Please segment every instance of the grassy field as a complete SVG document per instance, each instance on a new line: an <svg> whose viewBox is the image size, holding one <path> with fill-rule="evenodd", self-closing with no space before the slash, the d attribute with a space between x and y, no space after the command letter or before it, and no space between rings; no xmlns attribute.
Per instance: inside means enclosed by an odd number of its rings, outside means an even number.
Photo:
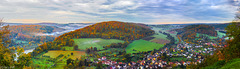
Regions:
<svg viewBox="0 0 240 69"><path fill-rule="evenodd" d="M224 33L220 33L222 32L217 31L218 35L219 38L220 36L220 38L224 36L226 36L226 34Z"/></svg>
<svg viewBox="0 0 240 69"><path fill-rule="evenodd" d="M78 45L79 50L80 49L84 49L85 50L87 48L93 47L97 47L99 49L103 49L102 45L103 46L110 45L110 44L115 43L121 43L119 42L123 43L125 41L114 39L108 39L94 38L82 38L80 39L73 39L76 45Z"/></svg>
<svg viewBox="0 0 240 69"><path fill-rule="evenodd" d="M65 46L61 48L65 48L65 50L73 51L74 49L74 47Z"/></svg>
<svg viewBox="0 0 240 69"><path fill-rule="evenodd" d="M240 67L240 58L236 58L238 59L234 59L229 61L223 65L219 64L222 62L220 61L219 61L210 66L208 66L201 69L239 69Z"/></svg>
<svg viewBox="0 0 240 69"><path fill-rule="evenodd" d="M152 39L148 41L152 42L162 44L168 43L170 41L166 38L167 36L161 33L159 33L160 29L162 32L161 28L152 27L154 28L152 30L156 31L155 32L155 34L151 36L148 37L155 37Z"/></svg>
<svg viewBox="0 0 240 69"><path fill-rule="evenodd" d="M240 58L236 59L234 59L229 62L228 62L222 67L219 69L239 69L240 67Z"/></svg>
<svg viewBox="0 0 240 69"><path fill-rule="evenodd" d="M129 45L126 49L127 53L136 53L140 51L150 51L156 49L158 49L164 46L163 44L160 44L148 41L142 40L136 40L130 44ZM134 48L136 51L133 51Z"/></svg>
<svg viewBox="0 0 240 69"><path fill-rule="evenodd" d="M168 40L166 37L168 36L158 32L161 31L159 30L164 31L160 29L162 28L155 28L154 26L153 30L154 30L156 34L151 36L156 37L155 39L161 39ZM153 38L153 40L154 40L154 39Z"/></svg>
<svg viewBox="0 0 240 69"><path fill-rule="evenodd" d="M199 35L203 35L209 37L211 39L216 39L218 37L212 36L211 36L204 34L197 33L196 36L199 37Z"/></svg>
<svg viewBox="0 0 240 69"><path fill-rule="evenodd" d="M210 36L205 34L201 34L202 35L204 35L210 38L211 39L215 39L219 37L219 38L223 38L222 37L227 35L224 33L220 33L222 32L217 31L218 35L217 37L214 36ZM198 37L200 34L200 33L197 33L196 36Z"/></svg>
<svg viewBox="0 0 240 69"><path fill-rule="evenodd" d="M46 52L44 52L38 55L34 58L31 59L32 63L31 62L30 66L37 67L37 69L46 69L52 66L53 64L54 66L54 62L51 62L46 59L50 59L49 58L43 57L41 56Z"/></svg>
<svg viewBox="0 0 240 69"><path fill-rule="evenodd" d="M69 58L70 58L74 59L79 58L83 55L85 55L85 52L83 51L69 51L55 50L51 50L53 51L49 51L46 53L42 55L49 56L52 58L55 58L59 56L61 54L65 55L63 56L68 56L69 54ZM73 55L70 54L73 53Z"/></svg>
<svg viewBox="0 0 240 69"><path fill-rule="evenodd" d="M154 30L156 34L155 34L150 37L156 37L153 39L149 41L154 42L155 42L162 44L170 42L171 41L167 39L167 35L165 35L161 33L159 33L159 31L166 32L168 33L175 38L176 42L174 43L178 43L179 40L178 39L176 35L177 35L177 32L176 32L173 34L170 33L166 30L162 28L153 27L152 31L153 30ZM163 40L168 40L165 42L157 42L158 41L162 41Z"/></svg>
<svg viewBox="0 0 240 69"><path fill-rule="evenodd" d="M45 53L42 53L36 56L36 57L30 60L34 63L30 64L30 65L34 67L37 67L37 69L50 69L48 68L55 69L64 69L62 68L66 65L66 61L69 57L70 58L74 59L82 57L82 55L85 55L85 52L81 51L67 51L55 50L51 50L53 51L49 51ZM63 54L63 56L59 57L59 55L60 55ZM46 56L51 56L49 57L44 57ZM73 55L70 54L73 53ZM52 60L54 61L49 61Z"/></svg>
<svg viewBox="0 0 240 69"><path fill-rule="evenodd" d="M16 40L16 43L28 43L28 41Z"/></svg>
<svg viewBox="0 0 240 69"><path fill-rule="evenodd" d="M55 64L52 62L47 61L47 59L45 58L41 58L39 59L31 59L32 63L31 66L32 66L36 67L40 69L44 69L45 68L46 69L50 67L51 67L51 65Z"/></svg>

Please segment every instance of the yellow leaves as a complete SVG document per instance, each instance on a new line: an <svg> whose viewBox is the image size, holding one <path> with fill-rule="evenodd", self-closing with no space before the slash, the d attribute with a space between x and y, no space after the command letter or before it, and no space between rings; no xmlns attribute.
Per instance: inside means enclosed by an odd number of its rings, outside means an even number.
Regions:
<svg viewBox="0 0 240 69"><path fill-rule="evenodd" d="M88 55L91 57L94 55L92 54Z"/></svg>
<svg viewBox="0 0 240 69"><path fill-rule="evenodd" d="M23 53L24 53L24 49L19 47L17 49L17 54L20 55Z"/></svg>
<svg viewBox="0 0 240 69"><path fill-rule="evenodd" d="M99 54L98 56L97 54L97 58L100 58Z"/></svg>
<svg viewBox="0 0 240 69"><path fill-rule="evenodd" d="M33 69L31 66L27 67L29 66L24 66L23 69Z"/></svg>
<svg viewBox="0 0 240 69"><path fill-rule="evenodd" d="M123 61L127 59L125 58L122 59Z"/></svg>
<svg viewBox="0 0 240 69"><path fill-rule="evenodd" d="M218 58L218 60L224 60L225 58L224 54L220 51L217 52Z"/></svg>

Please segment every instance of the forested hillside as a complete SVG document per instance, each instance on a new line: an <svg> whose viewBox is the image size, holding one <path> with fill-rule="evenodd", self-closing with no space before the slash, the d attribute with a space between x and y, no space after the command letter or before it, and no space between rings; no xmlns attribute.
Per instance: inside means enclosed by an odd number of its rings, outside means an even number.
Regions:
<svg viewBox="0 0 240 69"><path fill-rule="evenodd" d="M147 26L139 24L127 23L115 21L111 21L107 22L103 22L88 26L84 28L80 29L64 34L54 40L63 40L65 38L96 38L113 39L118 39L127 41L132 40L139 39L146 36L153 34L154 34L154 31L147 27Z"/></svg>
<svg viewBox="0 0 240 69"><path fill-rule="evenodd" d="M53 41L56 36L49 35L45 35L45 34L55 32L57 30L64 30L53 26L35 25L12 25L14 26L10 26L9 29L11 34L10 37L12 40L12 41L10 45L11 46L21 46L21 47L25 46L29 46L33 45L37 46L37 44L41 44L45 42Z"/></svg>
<svg viewBox="0 0 240 69"><path fill-rule="evenodd" d="M187 26L181 29L177 29L175 30L179 33L177 34L182 37L182 40L190 42L191 41L195 40L197 34L205 34L211 36L215 36L216 37L218 35L217 32L213 26L207 25L190 25L188 26Z"/></svg>
<svg viewBox="0 0 240 69"><path fill-rule="evenodd" d="M212 36L217 36L217 32L216 32L214 27L209 25L190 25L188 26L187 26L181 29L177 29L178 33L181 34L193 33L197 33L206 34Z"/></svg>
<svg viewBox="0 0 240 69"><path fill-rule="evenodd" d="M207 69L211 68L212 69L217 69L221 68L222 69L226 69L233 68L233 69L237 68L238 65L239 67L240 50L239 52L240 48L240 42L239 38L240 40L239 34L240 36L240 23L238 22L233 22L233 23L228 25L226 28L227 36L231 38L232 39L228 39L227 42L226 47L217 49L213 55L210 55L206 56L206 57L202 63L199 63L196 65L193 64L189 66L188 67L192 69L201 69L199 68Z"/></svg>
<svg viewBox="0 0 240 69"><path fill-rule="evenodd" d="M103 22L88 26L81 29L80 29L66 33L58 37L52 42L45 43L34 50L32 54L35 55L38 53L49 50L57 50L62 48L60 47L66 46L70 46L70 47L74 45L74 41L73 38L95 38L112 39L118 39L123 40L128 42L133 40L140 39L146 36L149 36L155 33L155 32L146 26L141 24L128 23L115 21L110 21L106 22Z"/></svg>

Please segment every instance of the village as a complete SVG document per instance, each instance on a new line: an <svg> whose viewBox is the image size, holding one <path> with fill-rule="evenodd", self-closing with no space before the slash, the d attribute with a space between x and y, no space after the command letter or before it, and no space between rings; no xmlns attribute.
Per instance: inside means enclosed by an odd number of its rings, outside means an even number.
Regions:
<svg viewBox="0 0 240 69"><path fill-rule="evenodd" d="M209 55L213 54L213 51L216 50L214 46L216 46L216 44L211 42L207 42L209 43L199 43L202 45L198 45L186 43L180 43L175 46L171 47L167 47L163 49L160 51L158 51L151 55L152 54L145 54L145 58L136 62L131 61L131 62L126 63L113 61L106 58L110 58L112 57L107 57L105 56L97 59L99 60L93 62L97 63L101 62L102 64L109 65L107 69L125 69L129 68L136 69L142 69L149 68L147 69L165 68L169 68L176 67L178 66L183 68L187 66L187 65L200 63L204 60L204 56L202 55L211 54ZM173 57L183 58L181 59L187 59L185 60L169 60L169 58L175 58ZM164 56L163 55L163 54L167 54ZM161 58L164 57L165 57L166 58ZM176 52L178 53L175 53Z"/></svg>

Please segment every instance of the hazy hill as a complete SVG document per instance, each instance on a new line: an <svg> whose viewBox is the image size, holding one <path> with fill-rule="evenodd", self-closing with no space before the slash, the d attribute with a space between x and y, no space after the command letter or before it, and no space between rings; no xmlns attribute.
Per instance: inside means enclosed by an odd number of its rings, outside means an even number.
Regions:
<svg viewBox="0 0 240 69"><path fill-rule="evenodd" d="M176 32L177 30L179 35L180 34L184 35L188 33L197 33L206 34L212 36L217 36L217 31L214 30L216 29L212 26L208 25L190 25L188 26L187 26L181 29L177 29Z"/></svg>
<svg viewBox="0 0 240 69"><path fill-rule="evenodd" d="M9 27L11 33L10 38L12 38L12 44L11 42L10 46L33 46L31 45L37 46L37 44L40 44L44 42L53 41L56 36L51 35L47 34L50 33L63 30L63 29L52 26L36 25L13 25Z"/></svg>

